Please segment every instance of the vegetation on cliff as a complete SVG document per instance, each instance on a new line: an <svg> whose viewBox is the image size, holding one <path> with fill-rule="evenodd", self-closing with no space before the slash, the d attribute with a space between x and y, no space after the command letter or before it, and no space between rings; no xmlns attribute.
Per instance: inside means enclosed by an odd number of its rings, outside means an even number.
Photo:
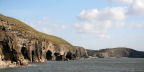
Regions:
<svg viewBox="0 0 144 72"><path fill-rule="evenodd" d="M87 48L88 55L90 56L102 58L109 57L107 58L112 57L118 57L116 58L123 57L136 58L144 58L144 52L135 50L130 48L122 47L119 47L115 48L109 48L98 50L88 50Z"/></svg>
<svg viewBox="0 0 144 72"><path fill-rule="evenodd" d="M1 66L18 65L26 65L31 62L43 62L51 60L58 60L56 61L65 60L73 60L78 59L82 57L86 57L88 56L86 51L84 48L80 47L73 46L69 43L63 39L58 37L54 36L39 32L26 24L14 18L5 16L1 14L0 15L0 68Z"/></svg>
<svg viewBox="0 0 144 72"><path fill-rule="evenodd" d="M72 45L63 39L58 37L46 34L38 31L28 25L23 22L11 17L5 16L1 14L0 15L0 20L7 22L9 22L4 24L9 24L11 27L11 29L19 31L22 33L23 33L24 37L26 35L24 34L31 35L27 37L31 37L42 40L47 40L51 41L57 45L61 46L66 44L67 45L72 46ZM1 25L3 24L1 23L0 23Z"/></svg>

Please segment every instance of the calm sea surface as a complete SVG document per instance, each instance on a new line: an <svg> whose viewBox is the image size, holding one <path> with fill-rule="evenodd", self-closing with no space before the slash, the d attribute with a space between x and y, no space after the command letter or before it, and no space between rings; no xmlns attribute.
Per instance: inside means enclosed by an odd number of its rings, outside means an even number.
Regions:
<svg viewBox="0 0 144 72"><path fill-rule="evenodd" d="M92 58L94 59L85 59L70 61L50 61L43 63L39 63L31 64L28 66L17 67L9 68L0 69L0 72L144 72L144 58L111 58L113 59L107 58L94 58L96 59Z"/></svg>

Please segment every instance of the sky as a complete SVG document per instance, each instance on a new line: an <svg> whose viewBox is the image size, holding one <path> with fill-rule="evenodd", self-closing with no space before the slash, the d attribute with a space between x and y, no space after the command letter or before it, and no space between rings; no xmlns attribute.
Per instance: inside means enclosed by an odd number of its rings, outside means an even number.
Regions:
<svg viewBox="0 0 144 72"><path fill-rule="evenodd" d="M53 35L60 37L64 39L73 45L77 46L81 46L87 49L93 49L97 50L106 48L123 47L127 47L132 48L138 50L143 50L144 52L144 0L0 0L0 13L7 16L13 17L22 21L31 26L37 30L48 34Z"/></svg>

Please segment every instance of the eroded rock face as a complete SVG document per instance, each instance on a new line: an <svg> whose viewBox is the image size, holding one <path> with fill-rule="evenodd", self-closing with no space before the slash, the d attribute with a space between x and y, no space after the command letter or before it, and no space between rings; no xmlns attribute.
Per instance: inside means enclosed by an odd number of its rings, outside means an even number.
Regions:
<svg viewBox="0 0 144 72"><path fill-rule="evenodd" d="M88 57L87 53L85 49L81 47L71 47L66 45L62 47L57 46L57 45L52 42L48 40L40 40L39 38L31 37L31 35L27 35L26 33L23 33L19 31L15 30L11 28L11 25L15 25L13 24L9 25L7 21L0 20L0 63L1 61L0 66L3 65L26 65L31 62L43 62L53 60L61 61L61 60L65 61L64 60L68 61L69 60L73 60L78 59L82 57ZM8 64L4 64L7 62L9 62Z"/></svg>

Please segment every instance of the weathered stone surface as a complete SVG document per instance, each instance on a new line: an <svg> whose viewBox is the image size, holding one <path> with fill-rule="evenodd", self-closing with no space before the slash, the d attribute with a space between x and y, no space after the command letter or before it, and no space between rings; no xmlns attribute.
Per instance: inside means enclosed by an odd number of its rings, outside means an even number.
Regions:
<svg viewBox="0 0 144 72"><path fill-rule="evenodd" d="M31 32L29 33L25 33L30 31L21 31L24 29L19 30L20 28L15 27L16 24L6 20L3 20L1 16L0 19L0 66L9 65L28 65L28 63L33 62L43 62L47 61L56 60L61 61L61 60L65 61L78 59L82 57L86 57L88 56L87 53L85 49L81 47L76 47L65 44L64 44L61 46L58 45L52 41L51 41L47 39L42 39L38 36L31 35L35 33ZM8 62L10 63L5 63Z"/></svg>

